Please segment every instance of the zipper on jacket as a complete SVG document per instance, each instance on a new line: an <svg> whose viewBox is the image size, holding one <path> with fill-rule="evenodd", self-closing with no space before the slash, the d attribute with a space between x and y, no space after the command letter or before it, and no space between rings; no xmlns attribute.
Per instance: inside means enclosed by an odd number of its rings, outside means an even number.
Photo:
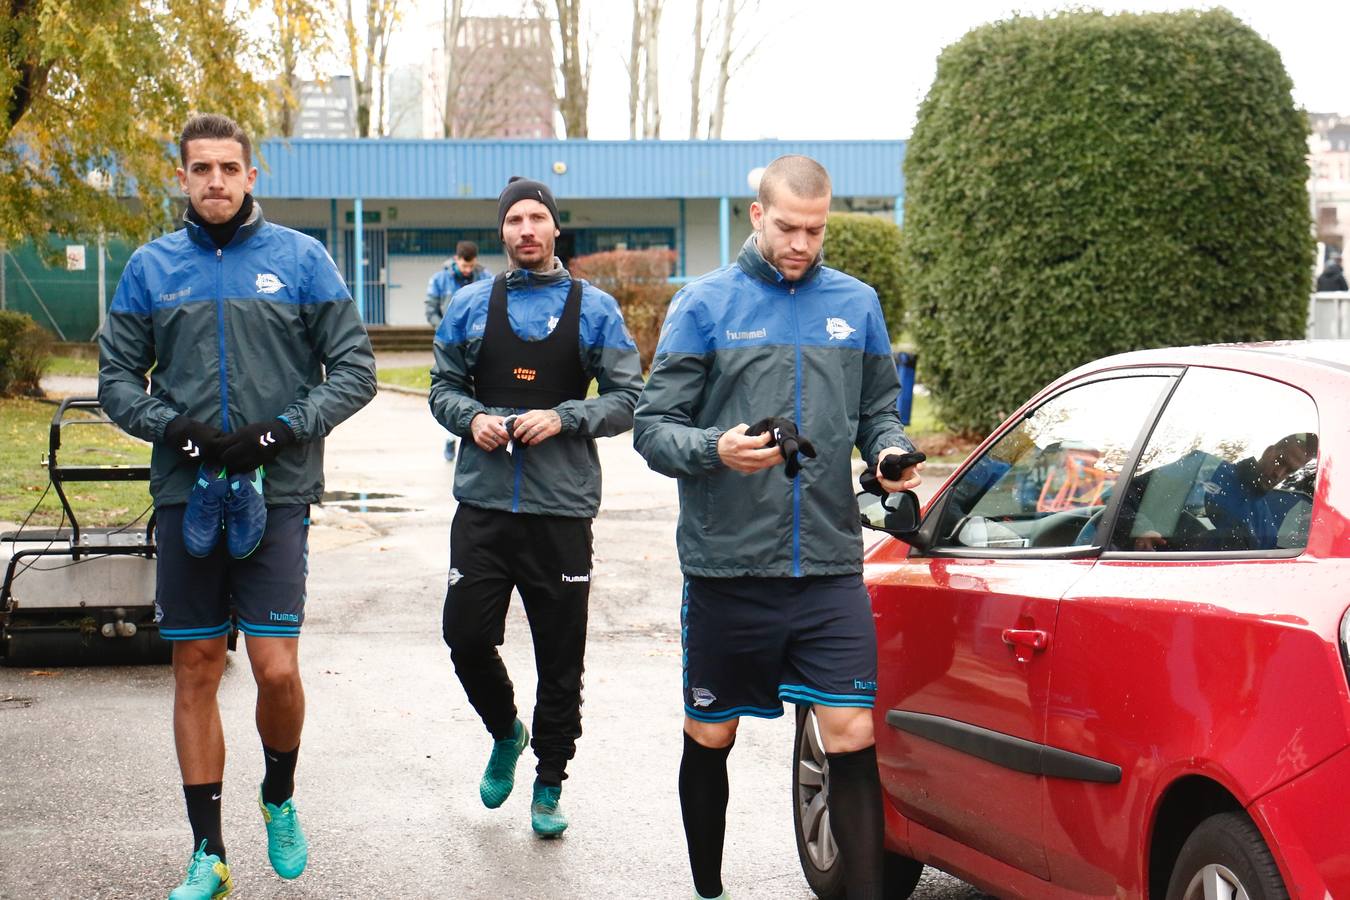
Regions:
<svg viewBox="0 0 1350 900"><path fill-rule="evenodd" d="M798 316L795 297L797 289L793 286L788 288L789 300L791 306L794 335L795 361L795 423L800 430L802 423L802 354ZM800 523L801 476L800 472L793 479L793 510L792 553L793 577L801 577L800 544Z"/></svg>
<svg viewBox="0 0 1350 900"><path fill-rule="evenodd" d="M524 445L515 443L512 455L514 467L512 499L512 513L519 513L521 487L523 475ZM514 411L518 415L526 410L518 409Z"/></svg>
<svg viewBox="0 0 1350 900"><path fill-rule="evenodd" d="M223 290L223 249L217 248L215 252L217 264L216 275L216 298L218 337L219 375L221 410L221 427L223 431L229 432L228 400L225 322Z"/></svg>

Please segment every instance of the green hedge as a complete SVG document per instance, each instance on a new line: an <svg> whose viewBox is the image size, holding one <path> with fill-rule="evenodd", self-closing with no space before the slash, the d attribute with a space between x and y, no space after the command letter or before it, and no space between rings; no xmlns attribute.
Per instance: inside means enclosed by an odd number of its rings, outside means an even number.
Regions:
<svg viewBox="0 0 1350 900"><path fill-rule="evenodd" d="M39 381L50 363L50 356L53 343L51 335L35 323L27 314L0 309L0 397L21 394L40 395Z"/></svg>
<svg viewBox="0 0 1350 900"><path fill-rule="evenodd" d="M905 162L907 303L920 353L920 379L934 391L941 418L956 428L988 429L1048 381L1071 367L1113 352L1155 346L1301 337L1304 331L1313 250L1307 194L1306 119L1290 98L1291 83L1276 50L1228 12L1218 10L1144 15L1070 12L1043 19L1017 18L977 28L940 54L936 78L920 110Z"/></svg>
<svg viewBox="0 0 1350 900"><path fill-rule="evenodd" d="M876 290L891 334L897 337L903 325L901 250L902 230L892 222L878 216L856 213L832 213L829 217L824 240L824 257L827 265L858 278Z"/></svg>

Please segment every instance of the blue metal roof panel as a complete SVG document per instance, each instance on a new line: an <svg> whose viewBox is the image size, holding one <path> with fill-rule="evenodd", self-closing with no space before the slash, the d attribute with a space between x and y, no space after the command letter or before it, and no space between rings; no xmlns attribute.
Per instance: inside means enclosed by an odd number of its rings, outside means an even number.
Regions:
<svg viewBox="0 0 1350 900"><path fill-rule="evenodd" d="M816 158L830 171L836 196L902 196L904 141L513 141L268 139L258 148L262 164L255 192L261 197L320 199L356 197L386 199L495 199L511 174L543 180L563 199L607 199L747 197L750 193L746 179L749 171L783 154L798 153ZM555 173L555 162L566 166L563 174Z"/></svg>

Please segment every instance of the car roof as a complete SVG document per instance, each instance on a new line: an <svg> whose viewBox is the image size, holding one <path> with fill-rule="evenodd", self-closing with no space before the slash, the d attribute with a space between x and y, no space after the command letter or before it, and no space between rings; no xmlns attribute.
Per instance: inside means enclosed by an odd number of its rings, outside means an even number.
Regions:
<svg viewBox="0 0 1350 900"><path fill-rule="evenodd" d="M1328 367L1350 373L1350 340L1322 340L1318 341L1291 341L1220 344L1163 348L1134 351L1104 357L1080 367L1060 381L1107 369L1124 367L1149 366L1208 365L1266 374L1276 374L1272 371L1305 368L1310 364L1324 370Z"/></svg>

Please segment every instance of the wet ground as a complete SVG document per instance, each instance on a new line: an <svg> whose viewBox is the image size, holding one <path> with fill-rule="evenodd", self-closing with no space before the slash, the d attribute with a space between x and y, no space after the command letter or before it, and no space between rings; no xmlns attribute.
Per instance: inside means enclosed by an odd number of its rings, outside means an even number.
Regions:
<svg viewBox="0 0 1350 900"><path fill-rule="evenodd" d="M674 483L647 470L626 436L601 442L606 498L597 521L582 739L562 797L573 824L561 840L541 842L529 831L528 806L532 759L523 757L515 792L499 811L482 808L476 787L490 742L454 678L439 632L448 556L451 468L442 458L443 432L416 395L386 392L335 432L327 446L329 499L314 509L308 607L300 653L309 706L297 777L297 804L312 843L310 868L296 883L281 882L269 869L255 795L263 767L252 721L253 689L242 644L226 671L220 698L228 749L223 822L238 898L684 898L691 895L676 789L681 724L678 606L680 583L672 540L677 507ZM171 684L167 667L0 670L0 899L164 897L181 877L190 845L171 737ZM792 715L745 722L731 758L725 882L737 900L812 897L797 867L789 792ZM528 627L514 604L503 651L525 713L532 709L534 682ZM916 897L953 899L984 896L930 869Z"/></svg>

